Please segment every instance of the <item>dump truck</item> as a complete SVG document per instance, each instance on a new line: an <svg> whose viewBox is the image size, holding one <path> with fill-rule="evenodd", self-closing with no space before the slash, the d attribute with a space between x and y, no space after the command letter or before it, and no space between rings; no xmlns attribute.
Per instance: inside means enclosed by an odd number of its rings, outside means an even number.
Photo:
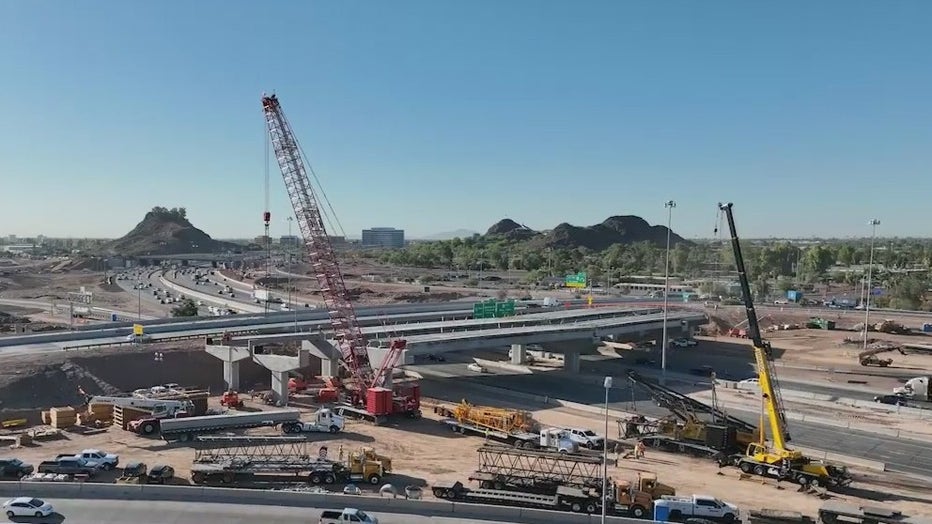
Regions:
<svg viewBox="0 0 932 524"><path fill-rule="evenodd" d="M511 445L517 448L538 449L551 449L563 452L576 453L580 447L570 437L567 431L556 428L541 428L528 411L472 405L465 400L455 406L441 405L434 408L435 413L448 418L442 420L455 432L482 436L489 440Z"/></svg>
<svg viewBox="0 0 932 524"><path fill-rule="evenodd" d="M159 425L159 433L164 440L188 442L194 440L198 435L227 430L251 428L267 426L277 426L283 424L293 424L300 421L300 410L282 410L280 411L263 411L252 413L240 413L171 419L162 419L157 421Z"/></svg>

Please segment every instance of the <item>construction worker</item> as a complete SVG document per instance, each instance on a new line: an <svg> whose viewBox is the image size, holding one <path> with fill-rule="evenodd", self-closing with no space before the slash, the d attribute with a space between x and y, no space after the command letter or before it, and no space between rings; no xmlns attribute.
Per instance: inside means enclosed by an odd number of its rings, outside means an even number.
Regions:
<svg viewBox="0 0 932 524"><path fill-rule="evenodd" d="M646 448L646 445L639 439L635 446L634 453L634 458L637 459L644 457Z"/></svg>
<svg viewBox="0 0 932 524"><path fill-rule="evenodd" d="M341 461L341 463L344 459L344 449L342 444L340 444L339 451L339 461Z"/></svg>

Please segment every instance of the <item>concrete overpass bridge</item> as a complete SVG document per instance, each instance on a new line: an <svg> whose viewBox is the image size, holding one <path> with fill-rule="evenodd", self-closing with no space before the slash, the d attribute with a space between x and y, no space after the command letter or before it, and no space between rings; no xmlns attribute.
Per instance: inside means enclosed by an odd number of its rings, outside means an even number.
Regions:
<svg viewBox="0 0 932 524"><path fill-rule="evenodd" d="M660 338L664 322L662 312L655 309L597 308L575 311L559 311L524 315L518 318L473 320L384 327L375 326L363 329L365 334L385 337L369 347L370 358L376 368L388 354L388 337L404 337L408 344L399 361L404 365L413 365L415 356L512 346L512 363L525 363L527 344L555 344L582 341L594 344L603 339L639 340ZM223 362L225 383L232 389L238 389L238 363L250 358L272 372L273 391L278 398L286 400L288 373L309 365L311 357L320 358L322 375L337 375L341 356L333 341L327 339L323 332L306 332L234 337L226 344L207 344L205 350ZM705 314L686 311L668 313L667 323L669 337L688 336L699 326L708 322ZM579 345L565 344L559 352L563 353L565 370L579 372ZM300 340L302 346L297 355L273 355L266 351L266 345Z"/></svg>

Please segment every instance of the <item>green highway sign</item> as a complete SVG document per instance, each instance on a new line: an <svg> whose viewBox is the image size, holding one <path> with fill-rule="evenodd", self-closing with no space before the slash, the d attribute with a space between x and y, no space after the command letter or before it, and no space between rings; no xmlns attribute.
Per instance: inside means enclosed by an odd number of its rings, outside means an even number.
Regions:
<svg viewBox="0 0 932 524"><path fill-rule="evenodd" d="M491 299L486 301L474 304L473 313L473 318L477 319L490 318L497 318L511 316L515 315L515 300L502 301L498 301Z"/></svg>
<svg viewBox="0 0 932 524"><path fill-rule="evenodd" d="M587 274L584 272L580 272L575 274L566 275L564 282L566 287L578 288L582 288L586 287L587 283Z"/></svg>

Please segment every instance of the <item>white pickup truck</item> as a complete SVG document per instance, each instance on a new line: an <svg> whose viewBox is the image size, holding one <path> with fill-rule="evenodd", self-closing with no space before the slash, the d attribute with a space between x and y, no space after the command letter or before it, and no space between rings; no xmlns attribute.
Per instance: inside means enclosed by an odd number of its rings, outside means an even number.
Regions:
<svg viewBox="0 0 932 524"><path fill-rule="evenodd" d="M351 522L370 524L378 524L378 518L367 514L360 510L353 508L346 508L341 511L337 510L327 510L323 511L319 520L318 524L337 524Z"/></svg>
<svg viewBox="0 0 932 524"><path fill-rule="evenodd" d="M686 518L693 517L730 522L738 521L740 514L739 509L733 505L710 496L700 495L690 496L664 496L659 500L654 501L654 519L660 521L681 521Z"/></svg>
<svg viewBox="0 0 932 524"><path fill-rule="evenodd" d="M72 457L94 462L100 465L101 468L107 470L111 470L115 468L119 465L119 456L115 454L105 452L98 449L86 449L81 452L74 454L60 454L55 458L68 458Z"/></svg>

